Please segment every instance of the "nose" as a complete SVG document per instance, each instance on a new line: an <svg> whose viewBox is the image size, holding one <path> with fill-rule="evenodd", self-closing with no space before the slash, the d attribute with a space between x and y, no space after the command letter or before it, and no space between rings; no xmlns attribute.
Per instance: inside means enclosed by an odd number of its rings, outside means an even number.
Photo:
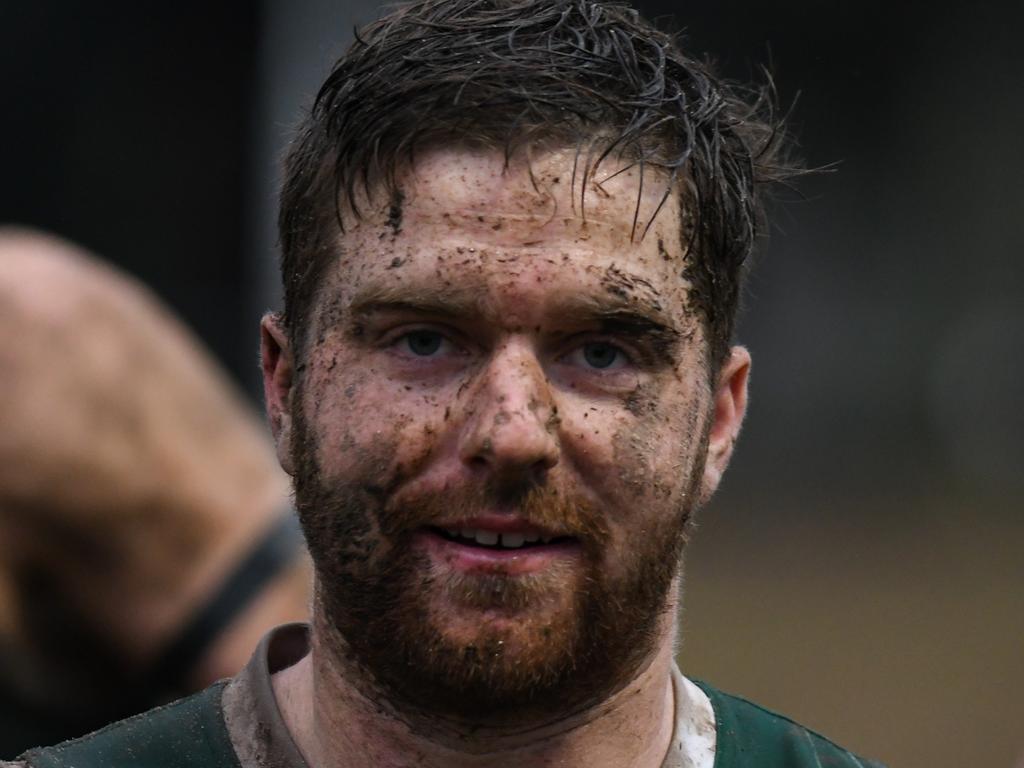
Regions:
<svg viewBox="0 0 1024 768"><path fill-rule="evenodd" d="M550 386L534 353L525 342L512 341L496 350L484 371L467 404L469 413L462 436L459 453L461 460L475 470L486 469L498 482L515 479L535 480L558 463L559 454L557 409L553 401Z"/></svg>

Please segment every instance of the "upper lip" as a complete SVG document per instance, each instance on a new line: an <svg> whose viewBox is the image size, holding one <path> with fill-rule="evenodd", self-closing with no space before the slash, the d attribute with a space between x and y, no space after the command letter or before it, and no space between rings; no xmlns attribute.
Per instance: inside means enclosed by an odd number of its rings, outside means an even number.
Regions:
<svg viewBox="0 0 1024 768"><path fill-rule="evenodd" d="M469 518L453 519L447 519L433 523L434 527L450 529L470 529L493 532L498 534L511 533L547 538L562 537L568 533L533 524L524 519L510 515L494 514L485 514Z"/></svg>

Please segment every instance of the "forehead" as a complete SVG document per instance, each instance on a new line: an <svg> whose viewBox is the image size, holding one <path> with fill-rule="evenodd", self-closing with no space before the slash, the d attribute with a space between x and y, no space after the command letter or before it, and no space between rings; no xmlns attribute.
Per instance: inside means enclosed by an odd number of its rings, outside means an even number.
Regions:
<svg viewBox="0 0 1024 768"><path fill-rule="evenodd" d="M438 149L424 155L409 174L403 187L403 211L411 225L428 226L432 223L450 226L451 217L498 244L522 244L521 236L585 239L596 239L619 248L641 240L646 226L658 212L651 228L656 226L663 235L674 226L678 236L678 207L675 193L661 206L667 184L663 174L649 169L641 177L640 168L610 159L583 178L588 161L570 150L544 152L537 157L516 159L507 163L502 152L487 150ZM507 223L519 222L516 231L502 237L502 227L495 228L496 221L482 222L478 218L500 215ZM473 221L487 226L473 228Z"/></svg>
<svg viewBox="0 0 1024 768"><path fill-rule="evenodd" d="M666 198L667 181L662 174L609 160L584 180L584 159L578 161L573 151L554 151L508 163L500 150L437 149L424 154L402 180L399 194L389 201L364 201L360 206L365 215L341 237L336 292L351 300L356 293L463 288L482 295L517 287L534 295L556 296L570 291L614 295L628 288L654 302L682 307L686 284L681 278L683 257L678 196L673 190Z"/></svg>

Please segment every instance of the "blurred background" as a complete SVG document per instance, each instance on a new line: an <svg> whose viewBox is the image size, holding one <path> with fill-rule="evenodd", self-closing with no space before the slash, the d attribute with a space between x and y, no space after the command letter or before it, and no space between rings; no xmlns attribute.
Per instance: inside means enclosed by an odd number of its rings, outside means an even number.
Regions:
<svg viewBox="0 0 1024 768"><path fill-rule="evenodd" d="M1024 380L1024 49L1017 38L1024 16L1021 4L740 2L673 3L645 0L640 9L685 32L691 50L708 52L728 77L748 81L769 65L808 165L835 168L799 184L801 194L776 209L775 225L758 256L739 335L754 357L751 412L724 490L706 511L688 557L682 662L687 673L769 706L894 767L1024 766L1024 474L1021 470ZM49 2L0 4L0 221L44 228L81 244L149 284L193 328L256 403L258 316L278 303L274 225L278 159L291 128L355 26L376 16L377 3L277 0L249 3Z"/></svg>

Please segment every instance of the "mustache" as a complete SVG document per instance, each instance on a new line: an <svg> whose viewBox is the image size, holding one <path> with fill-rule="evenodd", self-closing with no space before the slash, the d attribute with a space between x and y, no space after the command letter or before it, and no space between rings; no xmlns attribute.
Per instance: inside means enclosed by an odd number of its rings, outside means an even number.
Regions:
<svg viewBox="0 0 1024 768"><path fill-rule="evenodd" d="M380 520L381 531L390 537L398 537L426 527L473 519L482 515L507 515L525 524L559 536L569 536L585 541L601 542L607 539L609 534L604 515L579 494L547 484L520 484L513 486L491 482L484 482L419 493L397 491L384 503Z"/></svg>

